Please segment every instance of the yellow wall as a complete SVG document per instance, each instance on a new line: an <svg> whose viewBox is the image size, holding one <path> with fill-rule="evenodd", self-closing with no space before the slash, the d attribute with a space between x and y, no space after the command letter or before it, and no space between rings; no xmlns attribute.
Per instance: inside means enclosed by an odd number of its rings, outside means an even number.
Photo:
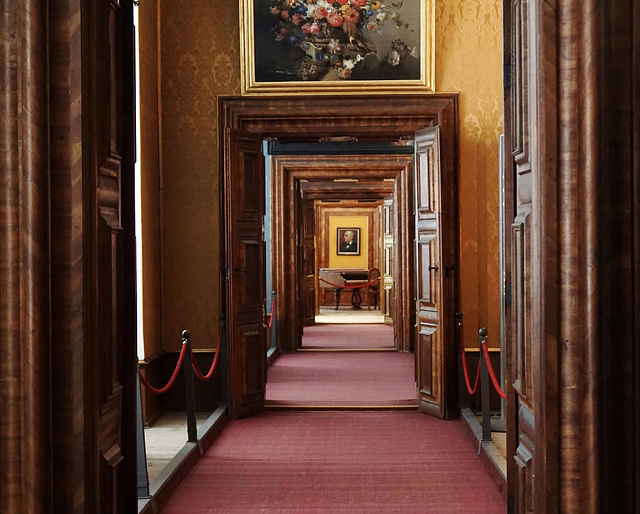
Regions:
<svg viewBox="0 0 640 514"><path fill-rule="evenodd" d="M195 348L214 347L218 334L220 295L219 221L217 107L217 96L223 94L240 94L239 58L238 0L207 2L197 0L159 0L161 13L161 87L163 191L163 213L162 218L164 262L163 336L165 349L180 349L180 332L187 327L191 332Z"/></svg>
<svg viewBox="0 0 640 514"><path fill-rule="evenodd" d="M329 221L329 268L350 268L369 269L368 248L369 239L368 224L368 217L364 216L353 217L339 216L330 216ZM347 255L337 255L337 229L340 228L360 228L360 255L349 256Z"/></svg>
<svg viewBox="0 0 640 514"><path fill-rule="evenodd" d="M464 314L465 340L467 347L476 347L478 328L487 326L490 346L499 346L500 277L499 272L499 164L498 138L503 129L502 80L502 2L495 0L436 0L436 91L460 91L460 250L460 278L461 310Z"/></svg>
<svg viewBox="0 0 640 514"><path fill-rule="evenodd" d="M212 346L218 327L219 291L219 264L217 95L240 94L240 60L238 20L238 0L219 0L215 2L158 0L160 7L161 75L160 88L161 117L160 148L163 188L161 220L163 251L163 333L165 349L178 349L180 330L190 328L196 347ZM501 2L497 0L436 0L436 91L460 91L460 134L461 306L465 319L465 341L472 347L480 325L488 326L490 345L497 346L499 325L498 136L502 130ZM141 11L150 3L141 1Z"/></svg>

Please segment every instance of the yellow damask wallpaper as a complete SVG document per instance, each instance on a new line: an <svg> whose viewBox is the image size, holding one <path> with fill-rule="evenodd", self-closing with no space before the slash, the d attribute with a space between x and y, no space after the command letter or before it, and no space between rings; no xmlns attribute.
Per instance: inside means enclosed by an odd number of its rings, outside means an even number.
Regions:
<svg viewBox="0 0 640 514"><path fill-rule="evenodd" d="M223 94L238 94L240 89L239 56L238 0L218 0L212 3L195 0L158 0L160 7L161 85L162 141L161 146L163 182L163 281L164 347L168 350L180 349L180 332L187 327L191 331L194 347L201 348L215 346L218 329L219 298L220 290L217 107L217 96Z"/></svg>
<svg viewBox="0 0 640 514"><path fill-rule="evenodd" d="M460 217L461 309L464 314L465 340L467 347L477 347L477 331L482 326L487 326L490 346L499 346L500 283L499 268L499 158L498 138L503 129L502 86L502 2L494 0L436 0L435 35L436 61L436 91L460 91Z"/></svg>
<svg viewBox="0 0 640 514"><path fill-rule="evenodd" d="M238 19L238 0L218 0L214 2L157 0L160 28L160 105L162 189L163 294L164 346L168 351L178 349L180 330L189 327L196 347L212 346L218 329L219 286L218 168L217 95L240 94L240 59ZM460 92L461 139L460 202L461 224L461 308L465 316L465 338L468 346L474 346L478 326L488 326L491 346L497 346L499 323L498 138L502 130L501 2L494 0L436 0L436 90Z"/></svg>

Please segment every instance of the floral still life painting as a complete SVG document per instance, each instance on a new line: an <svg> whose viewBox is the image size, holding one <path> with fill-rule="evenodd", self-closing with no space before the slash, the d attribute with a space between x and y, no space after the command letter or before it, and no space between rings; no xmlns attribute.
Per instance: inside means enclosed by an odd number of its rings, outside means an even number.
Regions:
<svg viewBox="0 0 640 514"><path fill-rule="evenodd" d="M403 91L408 89L428 91L430 87L432 55L427 28L432 17L430 0L241 0L242 23L244 92L250 92L251 88L290 92L308 89L315 93L325 89L328 94L337 90L371 91Z"/></svg>

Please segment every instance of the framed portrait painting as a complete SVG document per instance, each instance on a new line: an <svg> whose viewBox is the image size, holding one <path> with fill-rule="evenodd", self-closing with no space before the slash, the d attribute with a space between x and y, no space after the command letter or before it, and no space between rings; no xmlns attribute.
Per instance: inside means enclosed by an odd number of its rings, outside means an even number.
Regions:
<svg viewBox="0 0 640 514"><path fill-rule="evenodd" d="M337 230L337 255L360 255L360 228L340 227Z"/></svg>
<svg viewBox="0 0 640 514"><path fill-rule="evenodd" d="M283 94L390 93L434 92L434 0L240 0L241 62L242 94L271 93Z"/></svg>

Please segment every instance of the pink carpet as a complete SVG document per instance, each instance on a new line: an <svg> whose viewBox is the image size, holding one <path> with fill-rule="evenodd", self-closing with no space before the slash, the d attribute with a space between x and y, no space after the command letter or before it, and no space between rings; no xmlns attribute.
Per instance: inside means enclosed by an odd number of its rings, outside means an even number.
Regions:
<svg viewBox="0 0 640 514"><path fill-rule="evenodd" d="M305 327L302 342L302 348L334 348L367 349L394 348L394 337L393 326L381 324L317 324L312 326Z"/></svg>
<svg viewBox="0 0 640 514"><path fill-rule="evenodd" d="M407 404L417 405L414 372L414 354L391 352L297 352L299 353L280 355L268 370L266 392L267 404L312 405L337 406L341 405L364 406L377 406Z"/></svg>
<svg viewBox="0 0 640 514"><path fill-rule="evenodd" d="M507 512L506 505L465 434L466 427L457 421L442 421L414 411L385 411L381 412L271 412L231 422L172 495L161 514L250 513L435 513L495 514Z"/></svg>

